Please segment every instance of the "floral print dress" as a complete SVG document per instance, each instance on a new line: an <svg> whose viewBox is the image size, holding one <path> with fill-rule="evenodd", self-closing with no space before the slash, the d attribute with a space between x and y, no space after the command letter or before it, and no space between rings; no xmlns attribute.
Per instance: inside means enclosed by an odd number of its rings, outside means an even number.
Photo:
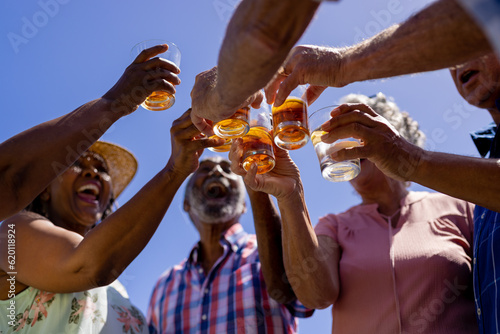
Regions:
<svg viewBox="0 0 500 334"><path fill-rule="evenodd" d="M2 317L0 317L0 334L22 333L73 334L89 334L93 333L108 334L124 333L131 334L147 334L148 330L143 313L131 304L124 287L116 281L107 286L76 293L67 293L63 294L46 292L30 287L18 294L13 299L5 300L0 300L0 306Z"/></svg>

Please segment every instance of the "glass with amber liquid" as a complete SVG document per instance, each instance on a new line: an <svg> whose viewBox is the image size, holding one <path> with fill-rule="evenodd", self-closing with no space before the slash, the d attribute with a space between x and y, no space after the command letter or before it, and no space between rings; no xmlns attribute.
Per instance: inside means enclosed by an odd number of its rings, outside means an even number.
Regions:
<svg viewBox="0 0 500 334"><path fill-rule="evenodd" d="M215 134L222 138L229 138L229 139L241 137L249 131L249 123L250 107L245 107L236 111L230 118L222 120L215 124L213 128Z"/></svg>
<svg viewBox="0 0 500 334"><path fill-rule="evenodd" d="M248 171L253 163L257 163L257 174L262 174L268 172L274 168L275 162L272 136L271 135L271 122L268 104L262 104L262 106L258 109L251 108L250 121L250 129L247 134L242 137L242 148L243 152L241 160L243 168Z"/></svg>
<svg viewBox="0 0 500 334"><path fill-rule="evenodd" d="M336 106L330 106L318 110L311 115L309 119L309 123L312 130L311 133L311 140L318 158L322 175L326 180L334 182L348 181L356 177L360 173L360 158L341 161L335 161L330 155L342 149L347 148L361 146L359 139L351 138L340 139L330 144L321 141L321 137L327 133L321 129L322 124L329 120L331 117L331 112Z"/></svg>
<svg viewBox="0 0 500 334"><path fill-rule="evenodd" d="M230 150L232 143L232 139L230 138L223 138L221 139L225 139L225 143L223 145L212 147L208 147L209 150L214 152L218 152L222 153L223 152L227 152ZM210 136L209 139L216 139L214 138L220 139L220 137L216 135L212 135L214 136Z"/></svg>
<svg viewBox="0 0 500 334"><path fill-rule="evenodd" d="M131 51L131 57L134 59L144 50L157 45L166 44L168 45L168 50L163 53L157 55L156 57L162 58L170 61L180 68L181 53L178 47L174 43L163 40L154 40L147 40L139 43L134 46ZM169 93L164 91L156 91L146 98L146 100L140 105L146 109L154 111L166 110L175 104L175 95Z"/></svg>
<svg viewBox="0 0 500 334"><path fill-rule="evenodd" d="M294 150L305 146L309 139L307 104L302 98L294 97L288 97L284 103L281 106L272 108L273 130L275 144L279 147L288 150Z"/></svg>

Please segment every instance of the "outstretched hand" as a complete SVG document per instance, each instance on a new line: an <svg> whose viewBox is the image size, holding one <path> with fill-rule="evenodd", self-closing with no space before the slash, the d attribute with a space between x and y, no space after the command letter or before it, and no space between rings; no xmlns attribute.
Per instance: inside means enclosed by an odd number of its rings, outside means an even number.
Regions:
<svg viewBox="0 0 500 334"><path fill-rule="evenodd" d="M278 106L284 103L290 92L299 85L310 84L306 93L307 99L310 104L314 102L328 86L335 87L342 87L340 79L341 74L340 67L342 58L340 49L307 45L302 45L293 48L275 77L270 81L265 89L266 97L268 103Z"/></svg>
<svg viewBox="0 0 500 334"><path fill-rule="evenodd" d="M224 107L223 99L217 90L217 67L213 67L212 69L199 73L196 77L195 83L191 92L192 106L192 111L191 116L193 123L199 130L207 135L214 135L210 121L214 124L219 121L231 117L239 108L250 106L258 108L263 100L263 93L259 91L250 96L242 103L238 106L228 108Z"/></svg>
<svg viewBox="0 0 500 334"><path fill-rule="evenodd" d="M194 125L191 120L191 109L189 109L180 117L174 121L170 130L171 136L172 153L167 166L178 175L181 175L186 177L197 169L199 165L199 158L203 152L204 148L222 145L224 143L224 139L210 139L203 135Z"/></svg>

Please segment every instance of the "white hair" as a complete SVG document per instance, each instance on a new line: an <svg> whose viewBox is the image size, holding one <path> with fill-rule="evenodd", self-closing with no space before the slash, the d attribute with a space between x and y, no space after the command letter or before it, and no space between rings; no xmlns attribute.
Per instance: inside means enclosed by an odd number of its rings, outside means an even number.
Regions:
<svg viewBox="0 0 500 334"><path fill-rule="evenodd" d="M392 101L392 98L387 99L384 94L380 92L374 96L369 97L361 94L349 94L341 99L342 103L362 103L369 106L380 115L387 119L392 126L409 142L419 147L423 148L425 143L426 137L424 133L419 128L418 122L412 119L406 111L400 111L399 107Z"/></svg>

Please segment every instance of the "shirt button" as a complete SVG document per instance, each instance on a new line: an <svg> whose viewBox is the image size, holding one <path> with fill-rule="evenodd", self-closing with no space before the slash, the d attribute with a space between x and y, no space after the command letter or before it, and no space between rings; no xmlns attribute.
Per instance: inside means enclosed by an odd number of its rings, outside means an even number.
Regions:
<svg viewBox="0 0 500 334"><path fill-rule="evenodd" d="M203 269L201 268L199 268L198 271L201 275L203 273Z"/></svg>
<svg viewBox="0 0 500 334"><path fill-rule="evenodd" d="M483 220L485 216L485 212L483 212L483 215L482 213L481 217Z"/></svg>
<svg viewBox="0 0 500 334"><path fill-rule="evenodd" d="M476 263L476 258L474 256L473 261L474 266Z"/></svg>
<svg viewBox="0 0 500 334"><path fill-rule="evenodd" d="M235 253L238 249L238 248L235 244L233 247L232 245L232 249Z"/></svg>
<svg viewBox="0 0 500 334"><path fill-rule="evenodd" d="M204 290L205 294L208 294L210 292L208 291L210 290L206 289Z"/></svg>
<svg viewBox="0 0 500 334"><path fill-rule="evenodd" d="M203 314L201 318L202 318L202 319L204 322L207 318L206 314Z"/></svg>
<svg viewBox="0 0 500 334"><path fill-rule="evenodd" d="M478 307L477 312L478 316L482 315L481 314L481 309L479 308Z"/></svg>

